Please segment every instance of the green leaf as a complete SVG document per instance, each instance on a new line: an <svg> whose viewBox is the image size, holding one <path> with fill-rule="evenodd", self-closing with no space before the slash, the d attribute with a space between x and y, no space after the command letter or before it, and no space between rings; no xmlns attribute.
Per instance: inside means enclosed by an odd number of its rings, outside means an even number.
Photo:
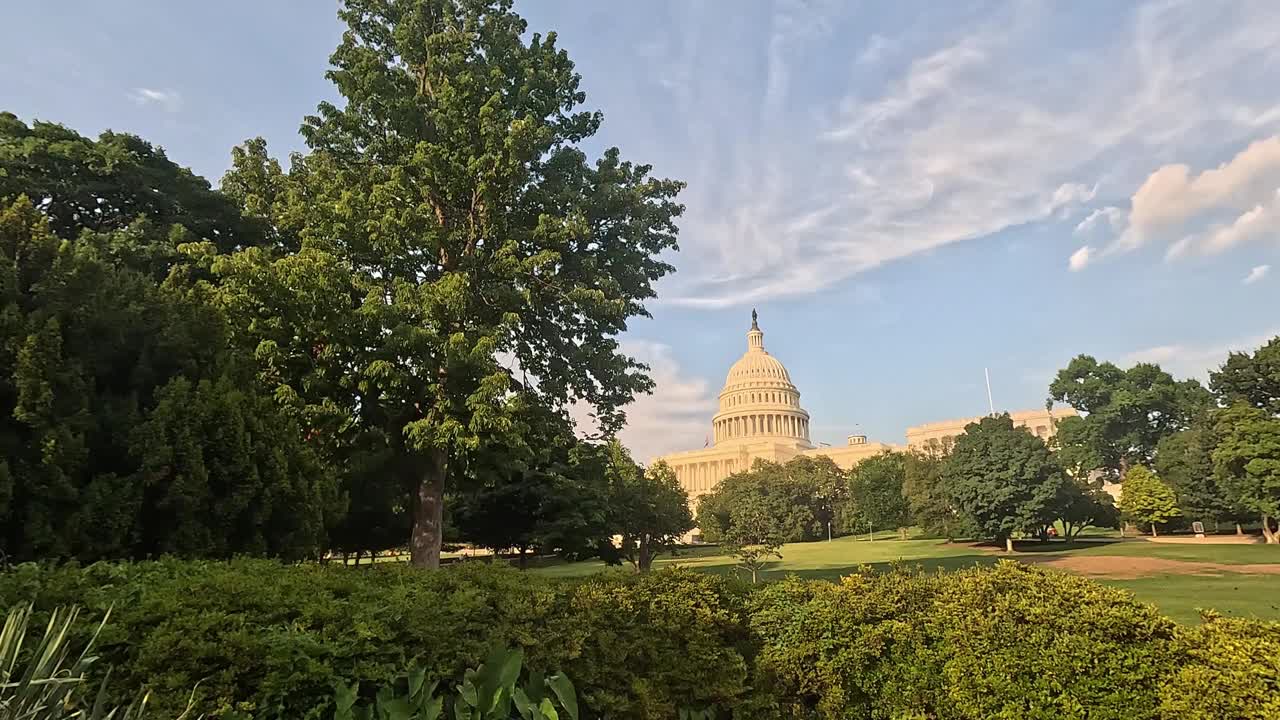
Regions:
<svg viewBox="0 0 1280 720"><path fill-rule="evenodd" d="M542 714L542 716L548 720L559 720L559 716L550 698L544 698L539 706L539 710Z"/></svg>
<svg viewBox="0 0 1280 720"><path fill-rule="evenodd" d="M547 678L547 683L552 689L560 703L568 715L570 720L578 720L578 707L575 688L569 678L562 673L557 673Z"/></svg>

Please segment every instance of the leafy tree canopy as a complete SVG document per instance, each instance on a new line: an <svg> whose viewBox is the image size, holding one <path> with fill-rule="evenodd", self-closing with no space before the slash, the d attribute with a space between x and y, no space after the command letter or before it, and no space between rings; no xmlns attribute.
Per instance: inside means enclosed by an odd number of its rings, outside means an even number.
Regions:
<svg viewBox="0 0 1280 720"><path fill-rule="evenodd" d="M1222 405L1226 406L1243 403L1265 411L1274 416L1280 416L1280 335L1252 353L1231 352L1223 366L1218 371L1210 373L1210 386Z"/></svg>
<svg viewBox="0 0 1280 720"><path fill-rule="evenodd" d="M1181 515L1174 492L1154 473L1144 466L1138 465L1129 469L1125 476L1119 506L1123 515L1132 520L1150 525L1153 535L1157 533L1156 526L1165 523Z"/></svg>
<svg viewBox="0 0 1280 720"><path fill-rule="evenodd" d="M984 537L1005 541L1007 548L1012 549L1011 538L1017 532L1038 532L1058 517L1065 478L1061 467L1044 442L1023 428L1016 428L1007 414L984 418L967 426L964 433L956 439L954 449L943 465L942 479L958 508L973 519Z"/></svg>
<svg viewBox="0 0 1280 720"><path fill-rule="evenodd" d="M328 74L345 102L322 103L301 129L311 151L281 171L255 140L239 151L224 184L288 246L297 237L299 252L281 257L253 249L215 265L227 288L227 303L258 350L263 375L304 421L335 443L348 443L348 436L375 428L390 445L409 492L414 527L409 548L415 565L438 565L445 494L466 477L457 472L493 433L508 432L514 421L510 398L521 394L552 410L580 400L593 407L606 433L620 425L622 405L652 386L641 364L621 352L616 337L654 294L653 283L673 269L658 256L675 248L678 182L651 177L649 167L624 161L615 148L593 163L579 146L600 128L600 114L579 110L585 99L574 66L552 35L531 34L508 0L347 0L339 15L347 27Z"/></svg>
<svg viewBox="0 0 1280 720"><path fill-rule="evenodd" d="M885 452L860 461L850 473L850 511L842 518L844 530L849 533L865 532L869 528L891 530L906 527L910 521L910 505L904 494L907 454L899 452Z"/></svg>
<svg viewBox="0 0 1280 720"><path fill-rule="evenodd" d="M620 536L620 554L640 572L648 572L655 557L671 550L683 535L693 529L694 523L688 496L677 480L673 470L662 461L645 470L636 464L621 444L614 440L608 444L607 470L609 478L609 527Z"/></svg>
<svg viewBox="0 0 1280 720"><path fill-rule="evenodd" d="M1068 417L1059 422L1056 441L1061 449L1064 464L1078 476L1099 470L1117 480L1131 464L1150 464L1160 438L1189 427L1193 420L1211 406L1211 395L1195 380L1176 381L1156 364L1140 363L1126 370L1108 362L1099 362L1090 356L1080 355L1059 371L1049 390L1050 400L1066 403L1085 414L1080 417Z"/></svg>
<svg viewBox="0 0 1280 720"><path fill-rule="evenodd" d="M1280 542L1272 526L1272 520L1280 517L1280 420L1263 410L1243 404L1239 404L1217 413L1216 431L1219 441L1212 454L1216 480L1225 491L1230 501L1251 511L1262 518L1264 535L1269 543Z"/></svg>

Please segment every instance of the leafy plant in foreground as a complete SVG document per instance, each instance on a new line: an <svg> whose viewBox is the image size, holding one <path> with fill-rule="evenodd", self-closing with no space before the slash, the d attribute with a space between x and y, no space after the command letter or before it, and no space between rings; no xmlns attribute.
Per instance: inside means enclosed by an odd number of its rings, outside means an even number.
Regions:
<svg viewBox="0 0 1280 720"><path fill-rule="evenodd" d="M89 706L85 691L88 686L86 671L97 659L90 651L107 620L106 616L79 655L73 659L70 640L78 614L77 609L54 609L35 650L23 665L19 665L33 610L29 605L16 607L8 613L0 637L0 717L4 720L139 720L144 716L149 695L145 693L125 707L106 709L105 678Z"/></svg>
<svg viewBox="0 0 1280 720"><path fill-rule="evenodd" d="M522 685L518 683L523 662L523 650L507 650L500 647L494 650L479 668L466 670L463 680L452 692L437 696L438 680L427 681L425 668L412 668L404 679L405 685L385 686L378 691L372 704L358 706L358 683L350 686L337 685L335 695L336 708L335 720L435 720L446 717L464 720L560 720L562 714L569 720L578 720L576 692L570 680L562 673L546 676L539 672L530 672Z"/></svg>

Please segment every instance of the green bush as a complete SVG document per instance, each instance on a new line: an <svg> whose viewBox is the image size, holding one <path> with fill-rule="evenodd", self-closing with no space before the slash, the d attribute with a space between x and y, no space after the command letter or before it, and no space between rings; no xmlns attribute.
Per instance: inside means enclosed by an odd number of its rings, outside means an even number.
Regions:
<svg viewBox="0 0 1280 720"><path fill-rule="evenodd" d="M1175 625L1127 593L1075 576L1003 561L995 568L929 575L904 571L848 576L837 585L790 580L767 587L753 597L752 627L763 643L757 663L757 678L787 716L834 718L1131 718L1154 717L1160 679L1173 670Z"/></svg>
<svg viewBox="0 0 1280 720"><path fill-rule="evenodd" d="M429 574L398 565L362 569L312 565L284 566L270 561L190 562L170 561L47 569L28 564L0 577L0 604L33 601L38 611L78 603L90 621L114 604L112 620L99 639L100 666L114 666L112 688L150 686L156 714L176 714L185 709L191 688L200 683L195 712L215 716L246 715L263 718L330 717L334 685L356 681L387 683L413 664L435 677L459 678L496 644L522 648L531 670L563 670L578 684L586 717L654 719L674 716L678 702L732 705L745 690L746 661L739 650L745 638L739 604L725 580L689 572L665 572L642 578L620 572L583 582L555 581L484 563L465 563Z"/></svg>
<svg viewBox="0 0 1280 720"><path fill-rule="evenodd" d="M1280 623L1265 623L1206 614L1202 625L1180 629L1178 647L1187 660L1160 689L1161 717L1170 720L1217 720L1221 718L1237 718L1243 720L1265 720L1280 718Z"/></svg>
<svg viewBox="0 0 1280 720"><path fill-rule="evenodd" d="M110 703L128 703L128 690L148 685L157 716L174 716L186 709L192 686L198 688L194 711L212 717L331 718L335 687L359 688L361 706L410 667L451 686L497 645L521 649L530 672L563 672L574 681L584 719L659 720L710 709L718 719L885 718L904 720L1079 718L1276 718L1280 682L1280 624L1211 618L1201 627L1180 627L1128 593L1076 576L1014 563L932 575L903 569L853 574L837 584L792 579L754 587L680 569L640 575L616 571L577 581L557 580L483 563L465 563L433 573L402 567L287 566L268 561L164 562L52 568L26 565L0 575L0 608L34 602L39 627L55 606L80 605L86 631L114 603L111 621L101 632L90 680L113 665Z"/></svg>

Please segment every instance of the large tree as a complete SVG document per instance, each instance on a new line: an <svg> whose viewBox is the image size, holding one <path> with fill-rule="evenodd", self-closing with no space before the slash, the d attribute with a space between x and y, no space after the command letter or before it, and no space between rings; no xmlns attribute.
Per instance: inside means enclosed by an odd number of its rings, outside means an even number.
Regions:
<svg viewBox="0 0 1280 720"><path fill-rule="evenodd" d="M72 240L83 231L106 232L121 230L144 220L161 232L146 237L147 243L121 243L112 249L121 254L132 252L136 259L154 263L161 274L176 253L175 240L204 240L224 251L267 243L261 222L243 215L233 200L212 189L208 181L169 160L162 150L134 135L107 131L94 140L58 124L38 121L29 126L11 113L0 111L0 198L14 199L25 194L48 219L52 233ZM175 227L182 232L170 234Z"/></svg>
<svg viewBox="0 0 1280 720"><path fill-rule="evenodd" d="M1157 365L1142 362L1124 370L1109 362L1099 362L1086 354L1075 358L1057 374L1049 389L1050 400L1066 403L1085 414L1059 420L1055 441L1060 449L1063 463L1075 475L1082 478L1096 471L1117 482L1131 465L1150 463L1161 438L1186 428L1211 405L1211 395L1195 380L1176 381Z"/></svg>
<svg viewBox="0 0 1280 720"><path fill-rule="evenodd" d="M1242 352L1231 352L1221 369L1210 374L1210 386L1223 406L1241 403L1263 410L1274 416L1280 416L1280 335L1252 353Z"/></svg>
<svg viewBox="0 0 1280 720"><path fill-rule="evenodd" d="M48 220L25 196L0 209L0 492L0 551L16 559L149 557L161 554L223 558L239 553L315 558L324 548L326 529L342 510L331 471L253 379L253 369L232 351L225 319L183 275L180 267L158 285L146 267L131 267L128 258L140 237L163 238L168 234L146 220L104 233L83 228L72 238L57 238Z"/></svg>
<svg viewBox="0 0 1280 720"><path fill-rule="evenodd" d="M1273 526L1273 521L1280 517L1280 419L1274 417L1264 410L1241 403L1216 413L1216 430L1219 440L1212 454L1216 478L1227 493L1232 502L1250 510L1261 519L1264 536L1268 543L1279 543L1280 538Z"/></svg>
<svg viewBox="0 0 1280 720"><path fill-rule="evenodd" d="M1222 521L1241 522L1246 515L1246 511L1234 503L1215 475L1212 454L1217 442L1214 432L1211 413L1191 428L1162 438L1158 445L1154 466L1156 473L1174 492L1183 515L1193 520L1202 520L1217 524Z"/></svg>
<svg viewBox="0 0 1280 720"><path fill-rule="evenodd" d="M608 525L619 538L619 552L638 572L647 572L658 556L673 549L683 535L693 529L694 521L687 494L676 479L674 471L661 461L646 469L635 463L622 445L614 439L608 444L609 514Z"/></svg>
<svg viewBox="0 0 1280 720"><path fill-rule="evenodd" d="M724 540L739 509L746 506L766 508L771 525L785 542L809 541L827 537L829 520L838 528L843 522L842 517L850 512L848 501L848 475L828 458L796 458L784 464L757 459L750 470L736 473L718 483L712 491L700 498L698 509L698 524L707 540L718 542Z"/></svg>
<svg viewBox="0 0 1280 720"><path fill-rule="evenodd" d="M910 505L904 494L907 454L899 452L885 452L859 462L850 473L849 511L843 517L845 532L854 533L870 529L901 530L904 534L910 518Z"/></svg>
<svg viewBox="0 0 1280 720"><path fill-rule="evenodd" d="M979 422L970 423L956 440L954 449L943 465L942 479L959 509L974 520L983 536L1005 543L1007 551L1013 552L1012 538L1014 534L1038 532L1059 517L1066 475L1045 443L1023 428L1016 428L1007 414L982 418Z"/></svg>
<svg viewBox="0 0 1280 720"><path fill-rule="evenodd" d="M927 533L943 537L949 541L961 537L971 537L975 531L974 522L959 510L943 480L942 469L954 446L953 438L948 437L941 439L930 439L908 451L904 468L903 493L907 500L911 519Z"/></svg>
<svg viewBox="0 0 1280 720"><path fill-rule="evenodd" d="M572 63L550 35L530 34L508 0L347 0L338 14L347 27L329 73L344 103L322 103L301 129L311 150L282 173L255 142L237 154L237 163L224 182L282 238L298 238L299 251L283 257L253 250L217 267L232 289L228 301L245 319L243 331L257 338L263 370L300 417L338 443L345 433L373 426L383 430L411 491L413 564L430 567L438 565L445 493L484 436L510 427L510 397L527 396L553 410L579 400L592 406L604 433L620 426L622 405L652 386L642 365L620 351L616 337L654 294L653 283L672 269L658 255L675 248L678 182L652 178L648 166L625 162L614 148L592 164L579 146L600 128L600 114L578 110L585 99Z"/></svg>

